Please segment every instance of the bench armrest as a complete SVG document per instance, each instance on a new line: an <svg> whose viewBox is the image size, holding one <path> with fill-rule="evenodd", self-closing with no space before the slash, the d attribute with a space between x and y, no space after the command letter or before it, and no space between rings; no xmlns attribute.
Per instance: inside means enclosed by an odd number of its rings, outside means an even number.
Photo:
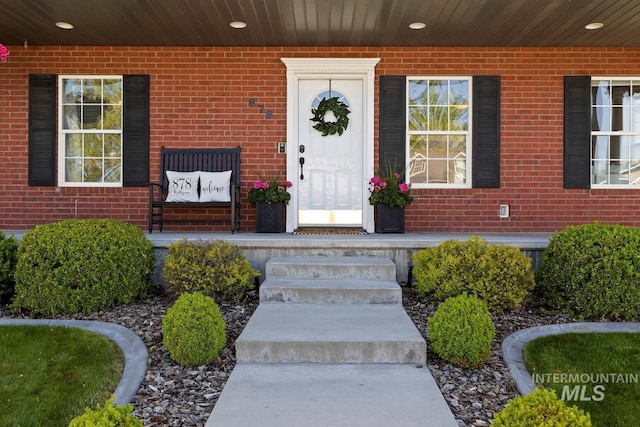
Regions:
<svg viewBox="0 0 640 427"><path fill-rule="evenodd" d="M161 202L163 198L162 189L162 185L157 183L150 182L149 185L149 199L150 203L155 202L153 201ZM157 197L153 197L156 196L157 194Z"/></svg>

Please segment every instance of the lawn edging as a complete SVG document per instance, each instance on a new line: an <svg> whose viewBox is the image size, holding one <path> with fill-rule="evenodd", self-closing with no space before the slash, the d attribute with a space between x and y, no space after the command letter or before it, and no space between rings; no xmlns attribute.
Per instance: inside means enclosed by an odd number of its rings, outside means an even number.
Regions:
<svg viewBox="0 0 640 427"><path fill-rule="evenodd" d="M134 400L138 390L146 375L148 360L148 351L141 338L128 328L113 323L97 321L38 319L7 319L0 319L0 326L7 325L41 325L80 328L105 336L119 346L124 356L124 369L119 383L114 393L114 401L116 405L126 405Z"/></svg>
<svg viewBox="0 0 640 427"><path fill-rule="evenodd" d="M503 358L516 385L519 392L522 396L526 395L534 391L536 386L524 362L523 350L529 341L543 336L565 334L563 333L625 332L640 333L640 322L581 322L577 323L571 323L546 325L529 328L518 331L508 336L502 343L502 348Z"/></svg>

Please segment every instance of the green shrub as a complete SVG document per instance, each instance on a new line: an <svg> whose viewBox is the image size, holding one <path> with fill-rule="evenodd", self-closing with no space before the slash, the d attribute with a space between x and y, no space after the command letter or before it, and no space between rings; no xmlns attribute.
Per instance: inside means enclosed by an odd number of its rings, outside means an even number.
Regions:
<svg viewBox="0 0 640 427"><path fill-rule="evenodd" d="M556 427L560 426L565 427L591 427L591 423L590 416L574 406L570 407L556 397L555 391L538 388L533 392L525 396L519 396L509 401L506 407L500 412L496 414L491 426L496 427Z"/></svg>
<svg viewBox="0 0 640 427"><path fill-rule="evenodd" d="M495 335L495 328L485 303L474 296L460 295L459 296L451 298L440 304L433 316L428 321L429 339L433 349L440 357L458 366L474 368L483 365L490 355L492 341Z"/></svg>
<svg viewBox="0 0 640 427"><path fill-rule="evenodd" d="M536 273L536 293L543 305L554 310L561 310L581 318L599 318L636 320L640 318L640 229L623 226L594 223L569 227L553 235L543 254L540 267Z"/></svg>
<svg viewBox="0 0 640 427"><path fill-rule="evenodd" d="M229 299L240 300L245 290L252 289L254 278L259 276L259 272L251 267L248 260L237 246L225 241L188 241L184 239L169 246L163 269L163 279L177 294L199 292L213 297L217 300L222 299Z"/></svg>
<svg viewBox="0 0 640 427"><path fill-rule="evenodd" d="M226 326L218 307L212 298L199 293L190 294L186 293L179 297L173 306L169 308L162 322L163 342L169 352L172 359L183 366L195 366L207 364L213 362L226 344Z"/></svg>
<svg viewBox="0 0 640 427"><path fill-rule="evenodd" d="M45 315L56 315L61 313L94 312L102 308L122 303L129 303L137 298L145 296L148 291L155 262L151 244L139 228L123 222L104 219L84 219L80 220L69 220L37 226L24 235L19 246L15 278L15 297L12 307L16 310L24 309Z"/></svg>
<svg viewBox="0 0 640 427"><path fill-rule="evenodd" d="M425 249L413 255L413 278L417 293L424 296L429 296L439 301L465 293L476 296L485 302L493 313L518 307L535 285L531 262L518 248L504 245L493 245L481 238L473 236L466 241L448 240L435 247Z"/></svg>
<svg viewBox="0 0 640 427"><path fill-rule="evenodd" d="M104 405L99 407L94 410L88 409L81 415L71 420L69 427L142 427L143 423L137 418L131 414L133 405L119 406L114 405L113 397Z"/></svg>
<svg viewBox="0 0 640 427"><path fill-rule="evenodd" d="M18 241L12 236L7 238L4 233L0 232L0 303L7 303L14 295L15 280L14 278L17 261L17 257Z"/></svg>

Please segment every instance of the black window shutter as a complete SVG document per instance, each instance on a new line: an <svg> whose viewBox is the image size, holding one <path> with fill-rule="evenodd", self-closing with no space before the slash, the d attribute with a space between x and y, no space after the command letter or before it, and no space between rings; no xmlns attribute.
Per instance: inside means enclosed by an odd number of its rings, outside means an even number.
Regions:
<svg viewBox="0 0 640 427"><path fill-rule="evenodd" d="M50 74L30 74L29 79L29 108L28 131L28 185L33 186L55 186L55 177L56 119L56 75Z"/></svg>
<svg viewBox="0 0 640 427"><path fill-rule="evenodd" d="M149 106L150 90L150 75L124 75L123 80L124 89L123 93L124 103L123 114L124 118L123 129L123 186L147 186L149 182L149 152L150 130L150 110Z"/></svg>
<svg viewBox="0 0 640 427"><path fill-rule="evenodd" d="M591 99L590 95L591 83L591 76L565 76L564 81L564 188L585 189L590 188L590 163L591 159L590 150L591 124Z"/></svg>
<svg viewBox="0 0 640 427"><path fill-rule="evenodd" d="M395 168L397 172L401 173L405 171L406 163L406 99L406 80L405 76L395 76L387 75L385 76L380 76L379 123L379 167L386 170L386 168Z"/></svg>
<svg viewBox="0 0 640 427"><path fill-rule="evenodd" d="M472 184L474 188L500 188L500 76L473 76L473 99L472 112L473 116L472 163Z"/></svg>

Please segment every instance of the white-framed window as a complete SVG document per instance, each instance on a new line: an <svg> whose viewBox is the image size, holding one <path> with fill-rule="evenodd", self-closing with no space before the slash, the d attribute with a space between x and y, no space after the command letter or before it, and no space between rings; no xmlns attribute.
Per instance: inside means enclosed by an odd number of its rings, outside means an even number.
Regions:
<svg viewBox="0 0 640 427"><path fill-rule="evenodd" d="M591 130L591 188L640 188L640 77L628 78L592 77L591 84L592 123Z"/></svg>
<svg viewBox="0 0 640 427"><path fill-rule="evenodd" d="M58 130L59 140L58 144L59 168L58 180L60 186L89 186L118 187L122 186L123 118L123 79L121 75L92 76L88 75L63 75L59 77L58 112Z"/></svg>
<svg viewBox="0 0 640 427"><path fill-rule="evenodd" d="M458 188L471 188L471 182L471 93L472 77L450 77L408 76L407 81L407 160L407 180L415 188L431 188L435 187Z"/></svg>

